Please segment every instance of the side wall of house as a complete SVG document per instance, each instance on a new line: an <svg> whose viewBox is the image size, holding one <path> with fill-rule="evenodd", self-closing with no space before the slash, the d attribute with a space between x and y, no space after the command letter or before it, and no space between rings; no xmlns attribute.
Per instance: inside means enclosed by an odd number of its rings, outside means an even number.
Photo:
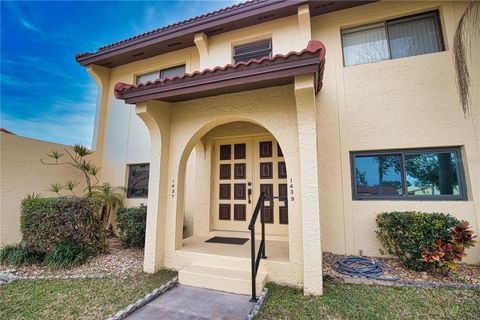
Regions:
<svg viewBox="0 0 480 320"><path fill-rule="evenodd" d="M452 53L453 33L466 3L440 2L381 2L312 18L312 37L323 42L327 48L324 86L316 99L320 114L318 126L318 149L320 166L322 237L323 250L338 253L358 254L360 250L366 255L378 255L379 243L375 237L375 216L381 212L403 210L450 213L460 219L468 220L479 233L480 193L478 112L478 87L474 91L474 113L465 119L457 95ZM468 201L352 201L350 152L375 150L434 147L460 146L465 167L468 192ZM440 10L446 50L441 52L348 67L343 66L342 56L341 29L436 9ZM476 247L469 255L469 261L480 261L480 246ZM478 57L472 69L478 85Z"/></svg>
<svg viewBox="0 0 480 320"><path fill-rule="evenodd" d="M0 247L4 245L15 243L21 241L20 226L20 204L23 198L28 194L36 193L45 196L49 196L56 197L57 195L49 190L52 183L64 183L68 180L83 182L82 178L78 171L70 166L49 166L43 165L40 161L41 158L46 159L45 155L53 150L65 153L64 150L67 146L50 142L44 141L3 133L0 134L0 163L1 179L0 202ZM82 184L77 187L75 192L80 196L83 192L84 186L86 185Z"/></svg>

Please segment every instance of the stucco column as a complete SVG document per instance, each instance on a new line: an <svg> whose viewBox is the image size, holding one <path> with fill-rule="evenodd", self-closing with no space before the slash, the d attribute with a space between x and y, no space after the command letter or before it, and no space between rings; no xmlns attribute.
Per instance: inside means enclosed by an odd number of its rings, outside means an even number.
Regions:
<svg viewBox="0 0 480 320"><path fill-rule="evenodd" d="M314 76L310 75L295 76L295 94L298 128L300 173L300 193L303 234L303 262L304 294L321 295L323 290L322 271L322 255L320 227L319 187L318 170L317 139L316 110Z"/></svg>
<svg viewBox="0 0 480 320"><path fill-rule="evenodd" d="M146 124L150 134L151 143L150 158L149 188L146 230L144 266L144 272L154 273L164 265L164 240L168 179L168 169L170 138L170 111L169 104L155 101L150 101L137 104L136 109L136 113Z"/></svg>
<svg viewBox="0 0 480 320"><path fill-rule="evenodd" d="M300 37L302 37L302 42L304 43L305 47L309 41L312 40L311 31L311 19L310 15L309 4L307 3L308 4L299 5L297 9L298 22L299 22Z"/></svg>

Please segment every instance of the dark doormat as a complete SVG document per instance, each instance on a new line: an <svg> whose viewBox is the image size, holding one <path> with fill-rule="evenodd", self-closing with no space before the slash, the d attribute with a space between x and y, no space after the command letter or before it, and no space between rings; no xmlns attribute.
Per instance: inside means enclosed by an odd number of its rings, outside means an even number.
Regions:
<svg viewBox="0 0 480 320"><path fill-rule="evenodd" d="M229 244L242 245L246 243L249 239L245 238L224 237L223 237L216 236L212 238L205 241L205 242L214 243Z"/></svg>

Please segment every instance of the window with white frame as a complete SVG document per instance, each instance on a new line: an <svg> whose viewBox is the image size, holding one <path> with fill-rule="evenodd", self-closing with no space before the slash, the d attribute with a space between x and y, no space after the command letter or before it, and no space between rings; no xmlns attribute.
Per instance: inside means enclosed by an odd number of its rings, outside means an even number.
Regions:
<svg viewBox="0 0 480 320"><path fill-rule="evenodd" d="M342 38L344 65L349 66L405 57L443 51L444 47L438 11L424 13L357 27L342 30Z"/></svg>
<svg viewBox="0 0 480 320"><path fill-rule="evenodd" d="M148 81L153 81L159 79L164 79L169 77L173 77L179 75L183 75L186 71L186 65L185 64L176 66L170 68L162 69L158 71L151 72L137 76L137 84L142 83L144 83Z"/></svg>

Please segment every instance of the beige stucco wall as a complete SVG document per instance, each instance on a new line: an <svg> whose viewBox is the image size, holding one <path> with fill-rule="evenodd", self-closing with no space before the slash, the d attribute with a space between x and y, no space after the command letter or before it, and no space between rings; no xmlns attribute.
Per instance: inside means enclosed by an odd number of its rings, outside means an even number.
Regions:
<svg viewBox="0 0 480 320"><path fill-rule="evenodd" d="M56 197L57 195L49 190L52 183L63 183L68 180L77 181L81 183L75 190L77 195L82 195L84 186L82 178L78 171L70 166L49 166L43 165L40 161L41 158L47 160L46 154L54 150L65 153L64 151L65 145L44 141L3 133L0 133L0 163L1 179L0 202L0 246L17 242L21 240L20 227L20 202L26 195L34 193L49 196ZM61 193L67 195L67 192L63 191Z"/></svg>
<svg viewBox="0 0 480 320"><path fill-rule="evenodd" d="M479 137L471 127L478 127L478 95L472 108L476 110L470 117L464 118L458 99L455 82L451 45L455 26L464 7L464 3L423 1L425 2L382 2L312 18L312 38L321 40L327 49L324 87L317 97L319 111L318 152L320 157L322 237L324 250L339 253L357 254L361 249L365 255L378 255L379 244L375 237L375 216L383 211L408 210L449 213L459 218L469 220L478 234L480 209ZM462 154L467 175L468 201L352 201L350 160L349 151L359 151L442 146L462 146ZM440 8L441 18L447 51L343 68L340 28L349 27ZM480 245L469 252L468 261L480 261ZM478 89L478 56L475 67L471 69L477 78Z"/></svg>

